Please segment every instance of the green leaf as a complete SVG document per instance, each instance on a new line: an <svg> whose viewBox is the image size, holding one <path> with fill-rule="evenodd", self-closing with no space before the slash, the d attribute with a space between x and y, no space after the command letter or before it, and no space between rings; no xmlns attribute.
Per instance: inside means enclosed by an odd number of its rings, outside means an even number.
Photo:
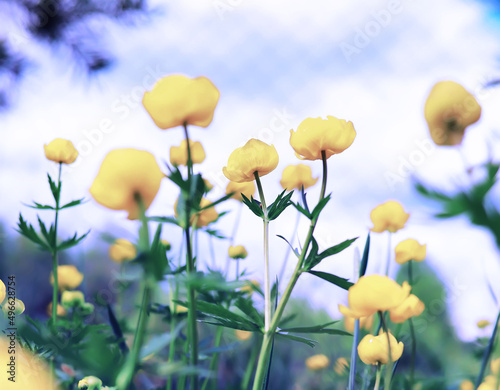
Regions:
<svg viewBox="0 0 500 390"><path fill-rule="evenodd" d="M309 219L312 219L312 215L311 214L308 210L302 207L298 202L296 203L292 202L292 204L298 211L304 215Z"/></svg>
<svg viewBox="0 0 500 390"><path fill-rule="evenodd" d="M43 205L33 201L34 205L23 204L26 206L35 209L51 210L55 210L56 209L52 206L48 205Z"/></svg>
<svg viewBox="0 0 500 390"><path fill-rule="evenodd" d="M438 200L446 201L450 199L450 197L440 192L433 190L430 189L426 187L421 183L416 182L415 186L416 190L421 194L431 199Z"/></svg>
<svg viewBox="0 0 500 390"><path fill-rule="evenodd" d="M249 325L245 323L238 322L217 317L208 317L213 319L212 320L204 319L198 319L198 321L204 323L212 325L221 326L228 328L242 330L251 332L262 333L261 328L256 328L252 325Z"/></svg>
<svg viewBox="0 0 500 390"><path fill-rule="evenodd" d="M231 198L231 194L227 195L226 195L219 199L204 207L199 209L199 211L202 211L213 207Z"/></svg>
<svg viewBox="0 0 500 390"><path fill-rule="evenodd" d="M291 199L290 201L292 194L293 196L293 191L289 192L288 194L284 196L284 195L286 191L285 189L268 208L268 219L270 220L274 220L279 217L279 216L286 208L292 204Z"/></svg>
<svg viewBox="0 0 500 390"><path fill-rule="evenodd" d="M51 251L50 246L40 237L38 235L32 225L27 223L23 218L21 214L19 214L18 228L16 231L37 245L42 249L47 251Z"/></svg>
<svg viewBox="0 0 500 390"><path fill-rule="evenodd" d="M140 353L140 360L144 359L150 355L156 354L169 345L180 333L182 329L185 325L185 321L180 321L174 329L172 329L168 332L153 336L142 346Z"/></svg>
<svg viewBox="0 0 500 390"><path fill-rule="evenodd" d="M40 218L41 217L37 216L42 235L51 248L55 247L56 238L55 235L55 229L53 224L52 223L48 231L44 223Z"/></svg>
<svg viewBox="0 0 500 390"><path fill-rule="evenodd" d="M200 211L200 203L204 194L205 190L205 183L200 173L195 175L191 176L191 181L190 185L189 198L188 200L190 205L191 210L196 211Z"/></svg>
<svg viewBox="0 0 500 390"><path fill-rule="evenodd" d="M257 311L253 305L253 301L250 299L245 299L240 297L236 300L235 305L237 307L252 320L258 325L261 327L265 326L264 325L264 320L261 314Z"/></svg>
<svg viewBox="0 0 500 390"><path fill-rule="evenodd" d="M329 194L318 202L318 203L313 210L311 214L312 218L310 219L314 219L318 218L319 215L323 209L330 200L331 198L331 194Z"/></svg>
<svg viewBox="0 0 500 390"><path fill-rule="evenodd" d="M186 181L184 179L178 167L176 167L172 170L170 175L168 175L168 178L173 182L184 192L189 193L190 188L190 184Z"/></svg>
<svg viewBox="0 0 500 390"><path fill-rule="evenodd" d="M70 248L79 244L90 232L90 230L86 232L86 233L79 237L77 237L77 233L74 234L74 236L60 243L57 247L58 250L64 250Z"/></svg>
<svg viewBox="0 0 500 390"><path fill-rule="evenodd" d="M263 211L261 207L261 204L251 196L249 200L243 193L241 194L243 203L256 215L261 218L265 217L264 216Z"/></svg>
<svg viewBox="0 0 500 390"><path fill-rule="evenodd" d="M155 216L151 217L146 218L150 221L161 223L168 223L173 224L180 227L179 222L175 217L171 217L163 216L165 217L159 216Z"/></svg>
<svg viewBox="0 0 500 390"><path fill-rule="evenodd" d="M348 281L348 279L342 278L335 275L324 272L319 271L315 271L309 270L307 272L342 288L343 289L348 290L353 284L354 283Z"/></svg>
<svg viewBox="0 0 500 390"><path fill-rule="evenodd" d="M58 185L54 182L49 174L47 174L48 178L48 180L52 194L56 203L59 201L61 189L61 183Z"/></svg>
<svg viewBox="0 0 500 390"><path fill-rule="evenodd" d="M360 277L365 275L368 262L370 246L370 233L368 232L367 238L366 240L362 258L360 266L359 274L359 278Z"/></svg>
<svg viewBox="0 0 500 390"><path fill-rule="evenodd" d="M318 342L314 340L309 339L299 336L287 334L285 334L277 332L276 335L286 339L303 343L313 348L318 344Z"/></svg>
<svg viewBox="0 0 500 390"><path fill-rule="evenodd" d="M223 239L227 239L227 237L226 237L219 232L219 231L212 229L204 228L203 231L212 236L216 238Z"/></svg>
<svg viewBox="0 0 500 390"><path fill-rule="evenodd" d="M278 235L276 236L282 239L289 245L293 252L297 257L298 258L300 258L300 255L297 249L292 246L286 238L280 235Z"/></svg>
<svg viewBox="0 0 500 390"><path fill-rule="evenodd" d="M168 266L168 261L165 248L160 241L161 239L162 224L159 224L156 230L151 247L151 254L147 261L147 265L158 282L164 279L165 271Z"/></svg>
<svg viewBox="0 0 500 390"><path fill-rule="evenodd" d="M311 242L311 248L304 262L304 269L306 270L310 270L313 266L317 264L316 259L318 255L318 251L319 247L317 242L314 237L312 237Z"/></svg>
<svg viewBox="0 0 500 390"><path fill-rule="evenodd" d="M74 200L68 203L61 207L60 206L60 210L67 208L73 207L81 204L84 203L85 198L80 198L82 199Z"/></svg>
<svg viewBox="0 0 500 390"><path fill-rule="evenodd" d="M358 237L355 238L351 239L350 239L329 248L319 254L317 254L310 264L308 269L312 269L313 268L321 262L325 258L336 254L339 253L350 246L354 241L356 241Z"/></svg>
<svg viewBox="0 0 500 390"><path fill-rule="evenodd" d="M325 324L315 326L305 327L300 327L288 328L280 329L280 332L299 333L306 333L323 334L340 335L347 336L351 336L353 335L343 330L337 329L330 329L326 327L330 326L340 321L333 321Z"/></svg>

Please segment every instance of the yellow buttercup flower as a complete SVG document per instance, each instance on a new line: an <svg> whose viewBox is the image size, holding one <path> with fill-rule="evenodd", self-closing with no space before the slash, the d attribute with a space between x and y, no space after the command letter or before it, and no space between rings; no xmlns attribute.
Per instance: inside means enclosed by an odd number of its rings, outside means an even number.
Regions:
<svg viewBox="0 0 500 390"><path fill-rule="evenodd" d="M371 330L373 323L374 319L373 315L371 315L367 317L363 317L359 318L360 324L360 329L362 329ZM354 332L355 322L355 318L347 316L345 317L344 318L344 327L348 332L352 333Z"/></svg>
<svg viewBox="0 0 500 390"><path fill-rule="evenodd" d="M65 309L59 304L57 304L57 316L65 316L67 313ZM50 318L52 315L52 302L50 302L47 307L46 313Z"/></svg>
<svg viewBox="0 0 500 390"><path fill-rule="evenodd" d="M139 216L139 208L136 199L138 195L143 203L146 209L151 205L160 187L161 181L164 176L159 167L154 156L149 152L133 149L117 149L108 153L104 160L96 177L90 189L91 194L97 202L104 206L113 210L124 210L129 213L128 219L137 219Z"/></svg>
<svg viewBox="0 0 500 390"><path fill-rule="evenodd" d="M0 280L0 305L3 302L6 296L6 287L2 280Z"/></svg>
<svg viewBox="0 0 500 390"><path fill-rule="evenodd" d="M342 357L341 357L337 359L334 366L334 371L339 375L344 375L347 371L349 367L349 364L346 358Z"/></svg>
<svg viewBox="0 0 500 390"><path fill-rule="evenodd" d="M397 323L402 323L408 319L415 316L419 316L424 310L425 306L423 302L419 300L420 299L411 293L402 303L394 308L390 309L390 318L392 322Z"/></svg>
<svg viewBox="0 0 500 390"><path fill-rule="evenodd" d="M288 166L284 169L280 183L283 189L291 190L296 189L301 190L302 186L305 189L310 187L314 185L318 180L318 178L312 178L312 172L311 167L303 164L299 164L297 165L292 165Z"/></svg>
<svg viewBox="0 0 500 390"><path fill-rule="evenodd" d="M221 94L211 81L205 77L199 77L192 79L182 75L172 75L164 77L157 81L152 90L145 92L142 102L145 108L157 126L161 129L167 129L183 125L183 124L207 127L212 121L215 109Z"/></svg>
<svg viewBox="0 0 500 390"><path fill-rule="evenodd" d="M464 87L457 83L452 81L442 81L435 84L431 90L424 107L424 115L428 125L431 137L436 144L449 146L458 145L462 142L466 127L478 121L481 115L481 107L473 96Z"/></svg>
<svg viewBox="0 0 500 390"><path fill-rule="evenodd" d="M63 139L57 138L49 143L48 145L44 145L45 155L47 159L59 163L70 164L74 162L78 155L78 151L74 147L71 141Z"/></svg>
<svg viewBox="0 0 500 390"><path fill-rule="evenodd" d="M236 329L235 331L235 335L237 339L241 341L245 341L249 340L252 336L252 332Z"/></svg>
<svg viewBox="0 0 500 390"><path fill-rule="evenodd" d="M327 120L320 118L308 118L301 122L296 131L291 130L290 143L295 151L297 157L301 159L314 160L322 160L322 151L324 151L327 159L333 155L341 153L351 145L356 137L356 133L353 124L342 119L338 119L332 116L327 116Z"/></svg>
<svg viewBox="0 0 500 390"><path fill-rule="evenodd" d="M245 259L248 255L248 254L244 246L240 245L236 246L230 246L228 252L230 258L235 259Z"/></svg>
<svg viewBox="0 0 500 390"><path fill-rule="evenodd" d="M416 240L412 239L408 239L401 242L396 246L395 251L395 259L398 264L403 264L409 261L413 260L419 262L423 261L426 257L426 244L422 245Z"/></svg>
<svg viewBox="0 0 500 390"><path fill-rule="evenodd" d="M382 332L377 336L375 336L370 334L365 336L358 345L357 349L359 357L366 365L387 364L389 360L389 344L387 338L387 333ZM398 342L391 332L389 333L391 361L394 362L401 357L404 349L404 345L402 342Z"/></svg>
<svg viewBox="0 0 500 390"><path fill-rule="evenodd" d="M489 375L484 378L484 379L483 383L476 389L479 390L500 390L500 385L497 381L497 377L493 375Z"/></svg>
<svg viewBox="0 0 500 390"><path fill-rule="evenodd" d="M219 215L216 211L214 206L204 210L200 212L195 213L191 215L190 224L192 225L196 222L195 228L199 228L202 227L207 226L218 219ZM200 208L206 207L212 203L212 202L203 197L200 203ZM177 210L178 201L177 199L174 205L175 215L177 219L179 217ZM186 221L179 221L180 225L183 226Z"/></svg>
<svg viewBox="0 0 500 390"><path fill-rule="evenodd" d="M489 326L490 324L491 326L491 322L487 320L481 320L479 321L478 321L476 325L477 325L478 328L483 329Z"/></svg>
<svg viewBox="0 0 500 390"><path fill-rule="evenodd" d="M411 286L405 281L402 286L397 283L393 280L386 276L376 275L370 275L368 276L363 276L352 286L348 289L348 297L349 307L339 305L339 310L344 316L358 318L369 316L379 311L383 311L392 309L403 303L406 298L410 295Z"/></svg>
<svg viewBox="0 0 500 390"><path fill-rule="evenodd" d="M127 261L131 261L137 257L137 251L136 246L129 241L125 239L119 239L115 240L114 244L110 246L108 253L110 258L117 263L121 263Z"/></svg>
<svg viewBox="0 0 500 390"><path fill-rule="evenodd" d="M2 309L3 312L6 317L8 317L12 311L17 315L18 315L22 314L25 310L25 306L23 302L19 299L15 298L15 300L14 301L8 300L3 304ZM13 305L10 305L12 301Z"/></svg>
<svg viewBox="0 0 500 390"><path fill-rule="evenodd" d="M96 390L100 390L102 386L102 381L98 378L94 376L88 376L79 381L78 386L79 389Z"/></svg>
<svg viewBox="0 0 500 390"><path fill-rule="evenodd" d="M161 242L161 244L165 247L166 251L169 251L171 249L171 245L169 241L163 239L159 241Z"/></svg>
<svg viewBox="0 0 500 390"><path fill-rule="evenodd" d="M62 306L66 309L75 307L82 306L85 304L85 300L83 292L79 291L71 291L67 290L62 293L61 298L61 302Z"/></svg>
<svg viewBox="0 0 500 390"><path fill-rule="evenodd" d="M57 270L58 282L58 287L60 291L67 290L72 290L78 287L82 282L84 278L84 275L78 271L78 269L73 265L60 265ZM54 280L53 273L51 273L50 281L53 286Z"/></svg>
<svg viewBox="0 0 500 390"><path fill-rule="evenodd" d="M269 145L257 139L250 139L244 146L236 149L231 153L228 160L227 167L223 167L223 174L230 180L239 183L253 181L255 178L254 173L257 172L261 177L271 172L277 167L279 160L278 153L273 145Z"/></svg>
<svg viewBox="0 0 500 390"><path fill-rule="evenodd" d="M464 380L460 383L459 388L459 390L474 390L475 388L475 387L472 381L468 380Z"/></svg>
<svg viewBox="0 0 500 390"><path fill-rule="evenodd" d="M322 354L318 354L310 357L306 359L305 363L307 368L312 371L316 371L321 370L326 368L330 365L330 361L328 357L326 355Z"/></svg>
<svg viewBox="0 0 500 390"><path fill-rule="evenodd" d="M226 188L226 194L234 193L231 198L239 201L243 200L242 194L249 198L254 195L256 189L255 182L251 181L239 183L238 182L230 181Z"/></svg>
<svg viewBox="0 0 500 390"><path fill-rule="evenodd" d="M374 225L371 231L379 233L386 231L393 233L403 228L409 217L409 214L405 212L402 205L396 201L388 201L374 208L371 212L370 217Z"/></svg>
<svg viewBox="0 0 500 390"><path fill-rule="evenodd" d="M490 366L492 374L497 375L500 371L500 358L496 358L498 359L493 359L490 364Z"/></svg>
<svg viewBox="0 0 500 390"><path fill-rule="evenodd" d="M170 160L171 164L176 166L180 165L187 166L187 143L184 139L178 147L174 146L170 148ZM205 160L206 156L205 152L201 143L197 141L190 141L189 146L190 144L191 159L193 164L197 164L201 163Z"/></svg>
<svg viewBox="0 0 500 390"><path fill-rule="evenodd" d="M38 355L32 354L29 350L24 348L18 342L15 351L15 361L12 365L12 354L9 354L9 350L10 340L5 337L0 337L0 364L3 371L0 380L0 386L2 390L27 390L31 389L44 390L57 390L60 388L55 385L55 378L52 378L50 373L52 372L48 366ZM15 381L8 380L13 377Z"/></svg>

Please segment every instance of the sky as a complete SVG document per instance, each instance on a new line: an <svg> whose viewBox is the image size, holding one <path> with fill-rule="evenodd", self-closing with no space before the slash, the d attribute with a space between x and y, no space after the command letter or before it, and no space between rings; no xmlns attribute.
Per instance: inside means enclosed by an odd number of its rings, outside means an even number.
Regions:
<svg viewBox="0 0 500 390"><path fill-rule="evenodd" d="M140 103L143 95L160 77L171 74L209 77L222 94L212 123L207 129L190 127L191 138L202 142L208 158L196 169L215 185L211 198L216 199L223 194L227 181L221 173L231 151L255 137L276 146L281 160L276 170L262 179L268 200L280 193L279 179L286 165L300 163L289 144L289 129L296 129L304 118L332 116L352 121L358 134L351 148L329 159L328 191L333 197L318 224L315 235L322 249L358 235L357 244L325 262L318 268L350 279L353 273L353 260L371 227L370 210L389 199L399 200L411 215L406 228L392 236L392 246L409 237L427 244L427 262L438 274L448 289L447 305L460 338L470 340L483 333L474 324L481 319L495 320L497 309L485 285L486 274L493 280L500 277L500 261L494 241L487 232L472 225L463 217L438 222L431 217L438 210L415 193L412 186L412 176L451 193L468 184L463 161L473 165L486 161L488 151L499 158L498 121L499 89L484 89L484 84L500 76L498 26L492 10L483 3L463 0L423 1L314 1L310 2L223 0L201 1L189 0L180 2L151 1L151 12L141 17L133 27L112 22L101 23L103 46L117 59L111 68L92 77L83 74L68 58L67 49L29 41L19 20L14 17L0 27L0 36L6 36L12 47L35 63L15 87L11 108L0 115L0 182L9 184L9 191L3 190L0 217L8 227L15 226L19 211L32 220L36 215L22 203L50 201L45 172L55 174L56 166L43 158L43 145L58 137L70 139L81 153L76 163L63 171L63 197L69 200L85 196L90 201L60 219L62 232L93 230L83 246L86 250L102 242L102 233L136 240L137 223L125 220L125 213L106 210L91 199L88 190L105 155L114 148L133 147L153 152L160 164L168 159L168 149L181 143L182 129L158 130ZM432 86L440 80L455 80L474 94L482 107L482 119L468 129L460 152L455 148L437 148L430 140L423 114L423 105ZM262 280L261 222L246 209L234 242L248 247L249 256L244 263L251 278ZM338 317L338 309L332 302L346 303L346 293L311 276L299 280L295 296L307 296L311 303ZM279 273L287 245L275 235L291 236L296 214L291 207L271 227L271 273ZM172 215L177 193L173 184L165 181L150 211L150 215ZM387 234L372 234L372 252L368 272L383 272L387 255ZM216 209L230 212L216 227L229 235L239 206L232 200ZM211 265L207 237L199 235L200 258ZM169 226L164 229L164 237L179 247L180 231ZM225 268L227 241L214 243L220 256L216 265ZM302 219L297 236L304 240L308 222ZM315 178L321 174L321 163L310 162ZM311 188L308 199L316 199L320 188ZM294 268L290 257L287 276ZM390 274L397 272L394 262Z"/></svg>

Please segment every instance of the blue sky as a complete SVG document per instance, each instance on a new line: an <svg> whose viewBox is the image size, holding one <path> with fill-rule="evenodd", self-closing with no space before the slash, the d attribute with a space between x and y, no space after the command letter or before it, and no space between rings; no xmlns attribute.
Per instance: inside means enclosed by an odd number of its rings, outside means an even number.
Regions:
<svg viewBox="0 0 500 390"><path fill-rule="evenodd" d="M281 157L277 170L263 179L268 199L278 194L281 171L289 164L299 163L288 143L290 130L306 118L330 115L353 121L358 136L350 149L329 159L329 189L334 197L317 228L317 239L324 247L360 235L359 248L371 224L368 216L373 207L389 199L399 200L412 215L406 228L395 235L393 245L409 236L428 244L428 261L452 290L449 302L461 338L469 339L479 334L474 323L481 318L494 319L496 309L486 289L480 287L486 270L493 277L500 277L499 258L491 236L462 219L435 222L430 218L434 209L411 190L411 174L451 191L464 184L463 161L456 149L438 149L431 145L423 116L423 103L434 82L446 79L458 81L476 95L484 111L480 122L469 129L462 148L467 160L476 164L485 160L486 147L498 134L499 89L484 90L483 84L500 75L498 31L491 9L482 3L460 0L312 2L223 0L222 1L152 2L153 13L138 21L135 27L106 23L103 28L104 44L118 59L112 68L90 79L72 65L64 48L51 48L28 41L15 17L0 29L16 49L37 61L17 86L11 109L0 117L2 136L0 159L0 181L14 183L12 192L4 192L0 218L13 227L19 212L34 217L20 202L49 200L44 174L56 168L43 158L43 144L59 136L73 141L81 154L74 167L65 171L65 198L85 197L106 152L118 147L134 147L152 151L159 161L167 160L169 147L181 143L181 129L158 131L140 103L144 91L151 88L154 78L173 73L209 77L222 93L212 125L206 129L191 128L191 136L204 144L208 159L198 168L215 184L213 199L223 192L226 182L221 171L231 151L253 137L275 144ZM107 232L133 240L137 226L121 213L108 211L91 201L60 221L65 231L93 229L93 235L84 246L89 248L99 241L99 233ZM249 247L250 256L245 262L253 278L261 279L260 221L244 209L245 228L239 230L236 241ZM346 295L334 286L318 285L315 280L306 278L298 284L297 295L307 295L314 304L338 316L333 300L345 301ZM165 182L150 211L170 215L177 195L172 184ZM352 275L353 247L321 267L348 278ZM381 271L386 257L386 235L374 235L371 272ZM291 209L272 228L272 234L290 235L295 216ZM278 238L272 240L273 272L278 272L286 247ZM230 233L235 212L220 222L219 229ZM168 227L165 238L175 242L180 236L179 232ZM320 163L311 163L314 174L320 175ZM318 197L319 187L310 190L310 200ZM224 253L228 244L220 242L217 248ZM234 203L217 209L235 210ZM303 240L306 223L298 231ZM492 151L498 157L498 139ZM202 236L199 245L207 245Z"/></svg>

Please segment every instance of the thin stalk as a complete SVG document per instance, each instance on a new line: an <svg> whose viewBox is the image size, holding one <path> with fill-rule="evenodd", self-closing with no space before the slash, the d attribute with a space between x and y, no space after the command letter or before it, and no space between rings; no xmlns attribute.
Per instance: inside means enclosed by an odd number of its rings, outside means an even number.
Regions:
<svg viewBox="0 0 500 390"><path fill-rule="evenodd" d="M201 390L206 390L210 382L211 384L210 389L215 390L217 385L217 371L214 378L207 377L202 385ZM214 352L211 360L209 368L210 372L216 371L218 364L219 352ZM214 340L214 348L219 347L222 337L223 330L222 326L219 326L216 331L216 334Z"/></svg>
<svg viewBox="0 0 500 390"><path fill-rule="evenodd" d="M58 218L60 207L60 199L61 177L62 163L59 161L58 178L57 184L58 188L58 195L54 202L56 202L55 209L54 234L52 245L52 263L54 283L53 284L52 309L52 324L56 326L57 318L58 290L58 259L57 238L58 222Z"/></svg>
<svg viewBox="0 0 500 390"><path fill-rule="evenodd" d="M291 247L292 246L288 245L286 251L281 270L280 271L278 279L280 282L283 278L284 274L286 270L286 266L290 255ZM293 230L289 241L291 245L293 242L294 237L296 236L300 219L301 213L297 210L296 218Z"/></svg>
<svg viewBox="0 0 500 390"><path fill-rule="evenodd" d="M255 365L257 356L259 352L258 343L254 343L251 350L251 354L245 371L241 385L241 390L245 390L249 389L250 382Z"/></svg>
<svg viewBox="0 0 500 390"><path fill-rule="evenodd" d="M261 204L263 212L263 228L264 256L264 278L265 284L264 288L265 308L265 325L264 330L266 333L270 330L271 313L270 280L269 273L269 223L267 207L262 186L257 170L254 174L259 194Z"/></svg>
<svg viewBox="0 0 500 390"><path fill-rule="evenodd" d="M174 330L177 325L176 317L177 309L177 305L175 302L178 296L178 288L176 280L172 277L169 281L170 287L170 293L169 291L170 299L171 316L170 323L170 333ZM171 340L169 347L169 363L173 363L175 361L176 337ZM173 390L173 376L169 375L166 386L166 390Z"/></svg>
<svg viewBox="0 0 500 390"><path fill-rule="evenodd" d="M233 246L238 229L242 211L243 207L243 203L239 201L239 205L233 227L232 232L230 237L229 246ZM226 261L225 276L227 277L229 273L229 267L231 263L231 259L228 253Z"/></svg>
<svg viewBox="0 0 500 390"><path fill-rule="evenodd" d="M388 247L387 251L388 251L386 268L385 275L388 276L391 262L391 257L392 259L391 252L391 243L392 233L390 232L388 232Z"/></svg>
<svg viewBox="0 0 500 390"><path fill-rule="evenodd" d="M360 322L359 319L356 319L355 322L353 342L351 353L351 360L349 376L349 380L348 389L350 390L354 390L356 370L357 360L357 347L359 339L360 326Z"/></svg>
<svg viewBox="0 0 500 390"><path fill-rule="evenodd" d="M380 311L378 312L382 326L383 331L386 333L388 345L388 362L386 368L385 378L384 385L384 390L390 390L391 386L392 374L392 369L393 363L392 359L390 339L389 332L383 313Z"/></svg>
<svg viewBox="0 0 500 390"><path fill-rule="evenodd" d="M411 339L411 348L410 371L410 388L413 388L415 368L416 354L416 350L417 346L416 337L414 326L412 318L409 318L409 322ZM413 275L412 268L413 260L410 260L408 264L408 281L411 287L413 285Z"/></svg>
<svg viewBox="0 0 500 390"><path fill-rule="evenodd" d="M377 364L376 379L374 389L374 390L378 390L380 385L381 375L381 364L379 363Z"/></svg>
<svg viewBox="0 0 500 390"><path fill-rule="evenodd" d="M493 330L492 334L490 338L488 346L483 356L483 359L481 367L480 372L476 381L475 388L477 389L480 385L483 379L486 368L494 346L497 332L500 320L500 313L499 311Z"/></svg>
<svg viewBox="0 0 500 390"><path fill-rule="evenodd" d="M289 282L277 307L271 322L270 329L264 333L263 341L259 355L253 388L253 390L261 390L266 376L268 361L272 345L273 338L293 289L298 279L303 271L302 266L309 246L311 242L318 217L315 217L311 222L307 236L295 269ZM319 201L321 201L324 197L326 189L327 177L326 153L322 150L323 176L322 184Z"/></svg>

